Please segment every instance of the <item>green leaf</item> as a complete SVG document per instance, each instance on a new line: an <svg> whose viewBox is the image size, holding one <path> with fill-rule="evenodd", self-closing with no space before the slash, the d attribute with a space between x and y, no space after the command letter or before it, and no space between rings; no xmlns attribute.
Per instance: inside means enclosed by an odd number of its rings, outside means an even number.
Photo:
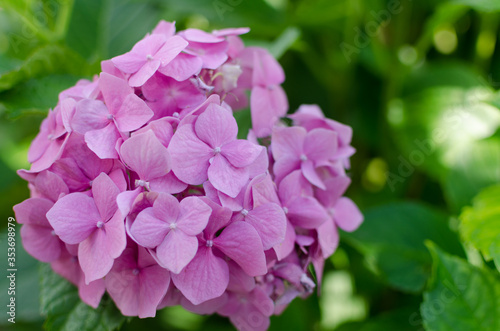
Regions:
<svg viewBox="0 0 500 331"><path fill-rule="evenodd" d="M363 321L355 322L349 322L341 325L334 331L377 331L386 330L409 331L417 331L421 330L421 318L417 309L410 307L406 307L383 313Z"/></svg>
<svg viewBox="0 0 500 331"><path fill-rule="evenodd" d="M104 60L129 51L133 45L153 29L160 19L160 10L152 1L142 2L131 0L76 0L65 39L67 45L92 62Z"/></svg>
<svg viewBox="0 0 500 331"><path fill-rule="evenodd" d="M256 46L266 48L275 59L280 59L286 51L292 47L300 38L301 32L297 27L288 27L274 41L270 42L265 41L261 40L246 40L245 43L246 46Z"/></svg>
<svg viewBox="0 0 500 331"><path fill-rule="evenodd" d="M247 26L252 29L248 36L251 38L255 34L275 37L275 31L280 31L285 29L286 18L283 11L278 11L263 0L254 0L250 1L238 0L216 0L212 1L200 0L165 0L160 3L165 6L165 15L172 20L191 19L195 22L198 17L201 21L209 22L211 28L221 28L237 26ZM193 11L194 7L197 10Z"/></svg>
<svg viewBox="0 0 500 331"><path fill-rule="evenodd" d="M246 139L252 124L251 121L251 116L250 109L242 109L244 110L235 111L233 114L235 118L238 125L238 139Z"/></svg>
<svg viewBox="0 0 500 331"><path fill-rule="evenodd" d="M0 75L0 92L11 88L17 84L32 78L37 78L49 74L65 74L84 75L88 74L88 66L84 60L79 55L64 47L56 45L47 45L38 49L19 66L15 69L5 72Z"/></svg>
<svg viewBox="0 0 500 331"><path fill-rule="evenodd" d="M455 156L455 163L448 175L441 179L446 199L454 212L458 212L465 206L470 204L473 197L479 193L484 188L494 184L500 182L500 137L492 137L487 139L469 144L464 144L461 151Z"/></svg>
<svg viewBox="0 0 500 331"><path fill-rule="evenodd" d="M33 274L36 274L39 263L25 251L22 242L20 232L21 228L19 223L14 223L16 231L15 249L15 263L16 261L15 284L16 323L40 321L38 295L38 284L33 281ZM0 304L4 307L9 304L10 296L7 292L10 286L10 280L6 277L10 273L4 269L0 283L3 292L0 298ZM8 239L6 228L7 218L5 218L0 235L0 248L4 253L0 260L3 266L7 266L7 257ZM0 328L6 325L10 324L5 317L0 320ZM12 208L9 213L4 215L12 214Z"/></svg>
<svg viewBox="0 0 500 331"><path fill-rule="evenodd" d="M402 152L400 156L400 164L404 164L403 159L410 165L405 168L421 168L428 174L438 180L442 180L453 167L464 162L464 155L471 151L473 144L485 138L492 136L500 125L500 110L488 103L493 94L492 89L484 84L478 76L462 67L454 65L450 65L440 69L433 66L414 75L409 80L402 99L394 100L390 103L387 118ZM402 169L398 175L404 177L410 176ZM432 68L437 70L433 72Z"/></svg>
<svg viewBox="0 0 500 331"><path fill-rule="evenodd" d="M51 75L36 79L32 79L18 85L13 89L0 93L0 113L5 112L8 116L12 118L20 116L25 113L31 113L46 114L49 109L53 108L57 105L59 93L75 84L78 78L70 75Z"/></svg>
<svg viewBox="0 0 500 331"><path fill-rule="evenodd" d="M457 257L445 253L432 242L426 243L433 258L433 275L427 290L424 294L424 300L421 306L421 312L426 330L433 331L447 331L451 330L460 331L476 330L487 331L496 331L500 329L500 278L490 270L476 267Z"/></svg>
<svg viewBox="0 0 500 331"><path fill-rule="evenodd" d="M449 251L463 256L463 251L456 235L449 228L447 224L447 216L435 210L420 204L405 202L393 203L371 209L365 212L365 221L357 231L343 234L343 237L363 254L371 269L390 285L401 290L411 292L418 292L422 290L430 274L431 266L431 258L423 243L427 239L431 239L439 243Z"/></svg>
<svg viewBox="0 0 500 331"><path fill-rule="evenodd" d="M127 318L123 317L108 297L105 296L96 310L80 301L77 288L52 271L50 265L42 263L39 270L40 278L41 313L47 316L44 326L48 331L69 331L73 330L86 331L109 331L118 329Z"/></svg>
<svg viewBox="0 0 500 331"><path fill-rule="evenodd" d="M483 255L487 261L491 260L495 258L498 260L500 249L500 185L496 185L485 189L474 198L472 207L465 208L460 216L461 221L460 228L460 232L465 241L474 245Z"/></svg>
<svg viewBox="0 0 500 331"><path fill-rule="evenodd" d="M500 2L496 1L488 0L449 0L450 3L466 5L476 10L486 12L496 12L500 11Z"/></svg>

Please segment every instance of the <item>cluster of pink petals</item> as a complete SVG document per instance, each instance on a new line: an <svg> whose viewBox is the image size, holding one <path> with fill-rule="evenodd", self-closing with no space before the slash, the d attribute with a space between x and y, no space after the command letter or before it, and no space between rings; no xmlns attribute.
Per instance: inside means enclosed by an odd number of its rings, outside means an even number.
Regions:
<svg viewBox="0 0 500 331"><path fill-rule="evenodd" d="M244 46L239 35L249 31L243 28L205 32L193 29L177 32L173 23L162 22L129 52L102 63L102 73L92 81L83 80L60 94L58 105L49 112L29 150L30 170L20 170L19 175L28 181L32 197L14 207L25 249L38 260L50 263L55 271L76 285L83 301L96 308L106 291L126 316L153 317L160 308L180 304L187 310L202 314L216 313L227 316L239 330L266 330L271 315L280 314L295 297L309 295L316 285L307 268L312 264L320 284L324 261L335 251L339 241L338 228L353 232L364 219L355 204L343 195L351 182L345 171L355 150L350 146L351 128L326 118L316 105L303 105L290 117L293 125L288 127L281 120L288 111L287 97L280 85L284 80L284 73L277 61L264 49ZM246 139L237 139L238 127L232 112L250 106L253 127Z"/></svg>

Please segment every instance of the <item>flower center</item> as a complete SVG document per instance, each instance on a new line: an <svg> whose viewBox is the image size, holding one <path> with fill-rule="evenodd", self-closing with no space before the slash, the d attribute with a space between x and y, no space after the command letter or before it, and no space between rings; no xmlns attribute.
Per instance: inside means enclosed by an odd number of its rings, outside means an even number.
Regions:
<svg viewBox="0 0 500 331"><path fill-rule="evenodd" d="M150 54L149 53L146 57L147 60L149 61L153 60L153 56Z"/></svg>
<svg viewBox="0 0 500 331"><path fill-rule="evenodd" d="M142 187L148 190L150 190L149 182L148 182L144 180L136 180L135 183L136 187Z"/></svg>
<svg viewBox="0 0 500 331"><path fill-rule="evenodd" d="M102 228L104 224L102 221L98 221L96 224L97 228Z"/></svg>
<svg viewBox="0 0 500 331"><path fill-rule="evenodd" d="M52 230L51 233L52 236L56 236L56 234L54 230Z"/></svg>
<svg viewBox="0 0 500 331"><path fill-rule="evenodd" d="M172 115L172 117L177 118L181 117L179 116L181 115L177 112L174 112Z"/></svg>
<svg viewBox="0 0 500 331"><path fill-rule="evenodd" d="M213 151L215 155L219 154L221 151L221 147L215 147Z"/></svg>
<svg viewBox="0 0 500 331"><path fill-rule="evenodd" d="M107 119L111 121L112 119L113 121L114 116L112 114L108 114L107 117Z"/></svg>
<svg viewBox="0 0 500 331"><path fill-rule="evenodd" d="M266 275L266 281L269 282L273 282L275 278L274 275L270 274Z"/></svg>
<svg viewBox="0 0 500 331"><path fill-rule="evenodd" d="M283 210L285 214L287 214L289 210L288 209L287 207L283 207Z"/></svg>
<svg viewBox="0 0 500 331"><path fill-rule="evenodd" d="M176 223L171 223L169 226L169 227L171 230L175 230L177 228Z"/></svg>
<svg viewBox="0 0 500 331"><path fill-rule="evenodd" d="M137 268L136 268L132 270L133 275L137 276L139 274L140 270Z"/></svg>
<svg viewBox="0 0 500 331"><path fill-rule="evenodd" d="M300 157L300 160L303 161L307 161L308 159L306 155L304 154L303 153Z"/></svg>
<svg viewBox="0 0 500 331"><path fill-rule="evenodd" d="M212 247L213 245L213 241L211 240L207 240L206 243L207 248L208 247Z"/></svg>
<svg viewBox="0 0 500 331"><path fill-rule="evenodd" d="M54 136L53 134L50 134L46 137L50 140L53 140Z"/></svg>
<svg viewBox="0 0 500 331"><path fill-rule="evenodd" d="M243 216L247 216L249 212L248 210L244 209L242 211L241 209L241 213Z"/></svg>

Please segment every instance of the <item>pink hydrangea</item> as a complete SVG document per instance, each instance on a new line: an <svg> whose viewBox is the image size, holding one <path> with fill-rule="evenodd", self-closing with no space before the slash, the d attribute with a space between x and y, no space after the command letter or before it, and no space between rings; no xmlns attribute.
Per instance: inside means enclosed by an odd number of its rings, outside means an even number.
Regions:
<svg viewBox="0 0 500 331"><path fill-rule="evenodd" d="M82 301L96 308L104 293L108 293L125 316L153 317L163 307L177 305L200 314L217 313L227 317L240 330L266 330L270 323L270 316L280 314L294 298L308 296L320 282L324 261L338 248L339 230L353 231L363 222L363 216L352 200L343 196L350 183L346 173L353 150L351 145L352 131L350 127L326 118L317 105L303 105L290 117L292 126L285 125L289 102L281 85L285 78L283 68L264 48L245 47L239 35L249 32L246 28L218 30L210 33L195 29L176 32L174 23L160 22L156 28L127 53L102 62L102 72L91 81L83 80L60 94L57 106L49 112L29 150L30 169L17 172L29 183L31 197L14 207L24 246L29 254L42 261L51 263L52 269L78 287ZM251 111L252 128L245 139L238 139L238 125L232 112L247 108ZM314 283L308 269L311 264L315 268L318 284Z"/></svg>

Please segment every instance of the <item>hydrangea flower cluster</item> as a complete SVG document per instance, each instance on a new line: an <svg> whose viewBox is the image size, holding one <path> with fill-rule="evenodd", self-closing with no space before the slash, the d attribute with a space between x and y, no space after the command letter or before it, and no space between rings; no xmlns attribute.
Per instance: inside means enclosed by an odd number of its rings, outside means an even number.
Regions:
<svg viewBox="0 0 500 331"><path fill-rule="evenodd" d="M326 117L316 105L303 105L284 122L289 107L283 89L284 73L277 61L263 48L245 47L239 36L249 31L245 28L219 30L209 33L192 28L176 33L174 23L162 22L127 53L102 62L102 72L91 81L83 80L60 94L57 106L49 112L29 150L30 170L20 170L19 175L29 182L31 197L14 207L24 246L29 253L41 261L50 263L53 270L77 286L82 300L92 307L97 307L104 293L108 293L125 316L153 317L160 308L180 304L187 310L202 314L216 313L228 317L239 330L266 330L271 315L280 314L295 296L308 296L320 282L324 260L334 252L339 242L338 228L352 232L364 219L355 204L343 195L350 183L346 170L354 150L350 145L352 129ZM237 139L238 127L233 112L249 106L253 125L246 139ZM310 263L315 267L316 285L308 269Z"/></svg>

